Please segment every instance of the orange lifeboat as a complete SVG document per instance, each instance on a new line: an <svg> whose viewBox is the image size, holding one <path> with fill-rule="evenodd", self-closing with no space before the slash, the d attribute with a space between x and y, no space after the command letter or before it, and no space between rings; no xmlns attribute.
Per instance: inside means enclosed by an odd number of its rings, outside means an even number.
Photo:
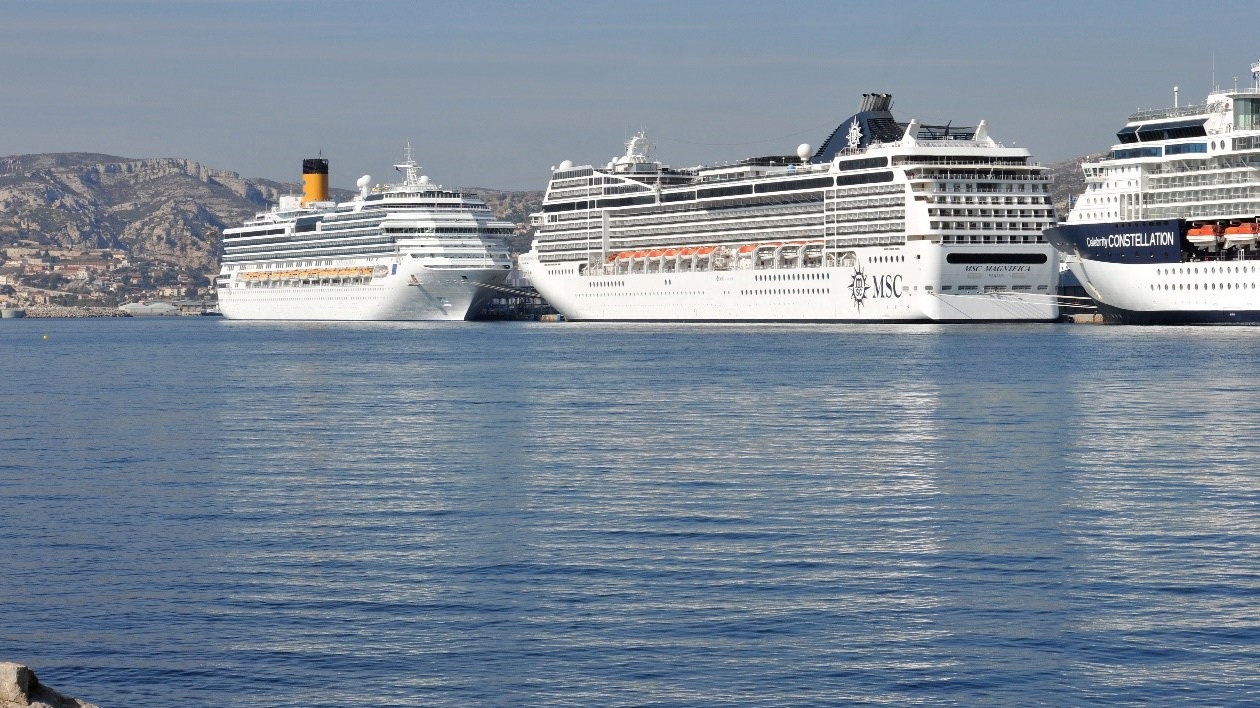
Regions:
<svg viewBox="0 0 1260 708"><path fill-rule="evenodd" d="M711 254L718 249L716 246L706 246L704 247L700 247L696 249L697 255L702 256L706 256Z"/></svg>
<svg viewBox="0 0 1260 708"><path fill-rule="evenodd" d="M666 249L663 255L667 257L674 257L679 255L680 251L677 249Z"/></svg>
<svg viewBox="0 0 1260 708"><path fill-rule="evenodd" d="M1206 224L1188 230L1186 236L1186 240L1197 247L1212 249L1216 247L1220 239L1221 229L1218 225L1212 224Z"/></svg>
<svg viewBox="0 0 1260 708"><path fill-rule="evenodd" d="M640 258L644 257L648 255L647 251L640 250L635 252L630 256L633 258Z"/></svg>
<svg viewBox="0 0 1260 708"><path fill-rule="evenodd" d="M1226 228L1224 233L1227 235L1253 235L1260 234L1260 224L1253 222L1249 222Z"/></svg>
<svg viewBox="0 0 1260 708"><path fill-rule="evenodd" d="M665 254L665 251L661 249L653 249L648 252L647 256L652 258L659 257Z"/></svg>
<svg viewBox="0 0 1260 708"><path fill-rule="evenodd" d="M685 257L690 257L696 255L698 249L694 248L685 248L678 251L678 255Z"/></svg>
<svg viewBox="0 0 1260 708"><path fill-rule="evenodd" d="M748 244L740 247L738 250L738 254L745 254L754 252L759 246L756 244Z"/></svg>

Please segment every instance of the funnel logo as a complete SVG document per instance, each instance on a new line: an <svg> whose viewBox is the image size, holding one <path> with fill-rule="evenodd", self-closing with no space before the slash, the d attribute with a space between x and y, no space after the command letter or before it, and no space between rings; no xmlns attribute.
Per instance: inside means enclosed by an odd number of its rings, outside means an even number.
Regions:
<svg viewBox="0 0 1260 708"><path fill-rule="evenodd" d="M847 146L851 149L856 149L860 147L862 136L862 131L860 126L856 117L855 117L850 126L847 135Z"/></svg>
<svg viewBox="0 0 1260 708"><path fill-rule="evenodd" d="M849 287L853 301L860 311L867 298L867 294L870 290L872 286L871 281L862 269L859 264L855 270Z"/></svg>

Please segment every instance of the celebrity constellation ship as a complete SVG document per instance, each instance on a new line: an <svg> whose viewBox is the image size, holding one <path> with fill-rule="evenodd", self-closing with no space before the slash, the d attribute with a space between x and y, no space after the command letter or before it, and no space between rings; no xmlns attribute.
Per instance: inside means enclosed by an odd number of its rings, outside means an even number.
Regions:
<svg viewBox="0 0 1260 708"><path fill-rule="evenodd" d="M532 250L520 258L521 268L551 305L572 320L805 321L1055 321L1058 256L1041 233L1055 221L1047 172L1024 150L993 141L983 120L975 129L894 121L889 94L865 94L859 112L840 125L815 153L803 144L794 156L753 157L732 165L676 169L649 159L647 138L641 133L628 141L626 153L602 167L575 167L567 160L553 170L541 212L530 217L537 230Z"/></svg>
<svg viewBox="0 0 1260 708"><path fill-rule="evenodd" d="M404 161L396 166L405 175L402 184L371 188L367 174L358 180L359 194L351 201L338 204L328 201L326 159L303 160L304 196L282 196L278 206L247 221L244 226L224 230L222 268L216 282L220 310L227 318L283 320L461 320L504 283L512 263L503 237L512 233L513 224L495 219L484 202L472 194L447 190L420 175L408 144Z"/></svg>
<svg viewBox="0 0 1260 708"><path fill-rule="evenodd" d="M1260 61L1251 66L1255 84L1252 88L1210 92L1204 104L1179 106L1174 87L1174 108L1136 112L1117 134L1119 141L1105 157L1083 163L1087 189L1075 201L1066 221L1046 233L1109 323L1260 323L1260 251L1256 251L1260 228Z"/></svg>

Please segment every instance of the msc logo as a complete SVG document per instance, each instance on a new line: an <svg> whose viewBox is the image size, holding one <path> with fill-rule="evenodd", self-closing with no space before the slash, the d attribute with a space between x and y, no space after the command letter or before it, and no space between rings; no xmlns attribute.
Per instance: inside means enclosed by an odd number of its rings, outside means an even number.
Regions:
<svg viewBox="0 0 1260 708"><path fill-rule="evenodd" d="M859 265L855 270L849 287L853 301L859 310L870 299L900 298L905 292L902 275L885 275L879 276L869 275L863 271Z"/></svg>

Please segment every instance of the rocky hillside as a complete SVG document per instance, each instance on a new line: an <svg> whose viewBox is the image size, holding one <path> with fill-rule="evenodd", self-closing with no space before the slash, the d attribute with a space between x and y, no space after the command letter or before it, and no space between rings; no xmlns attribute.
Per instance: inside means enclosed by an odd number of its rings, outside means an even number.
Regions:
<svg viewBox="0 0 1260 708"><path fill-rule="evenodd" d="M164 262L194 271L206 271L216 266L217 233L269 204L293 187L265 180L245 179L233 172L210 168L193 161L179 158L131 159L88 153L65 153L15 156L0 159L0 247L22 241L57 248L107 248L125 251L134 259Z"/></svg>
<svg viewBox="0 0 1260 708"><path fill-rule="evenodd" d="M1058 219L1065 219L1068 213L1069 197L1074 198L1082 193L1085 188L1085 182L1081 164L1088 159L1096 159L1105 153L1097 153L1064 161L1045 164L1053 178L1051 192Z"/></svg>
<svg viewBox="0 0 1260 708"><path fill-rule="evenodd" d="M300 193L300 186L261 179L242 178L239 174L180 158L134 159L91 153L60 153L0 157L0 248L23 241L46 247L88 250L106 248L124 251L132 260L168 263L189 271L208 272L217 268L217 237L224 228L239 225L247 217L274 204L280 195ZM529 211L540 208L542 193L476 189L498 215L515 223L527 224ZM349 199L351 192L333 189L334 199Z"/></svg>
<svg viewBox="0 0 1260 708"><path fill-rule="evenodd" d="M134 261L168 264L186 272L208 274L217 269L218 237L224 228L240 224L246 217L275 203L280 195L299 193L301 186L248 177L181 158L134 159L91 153L61 153L0 157L0 248L19 243L65 249L112 249L121 251ZM498 216L519 225L510 242L515 252L527 251L532 235L527 215L541 208L542 191L513 191L473 188ZM1084 185L1079 166L1084 157L1048 165L1055 178L1052 195L1060 218L1066 215L1069 195L1079 194ZM351 192L333 189L335 199L348 199Z"/></svg>

